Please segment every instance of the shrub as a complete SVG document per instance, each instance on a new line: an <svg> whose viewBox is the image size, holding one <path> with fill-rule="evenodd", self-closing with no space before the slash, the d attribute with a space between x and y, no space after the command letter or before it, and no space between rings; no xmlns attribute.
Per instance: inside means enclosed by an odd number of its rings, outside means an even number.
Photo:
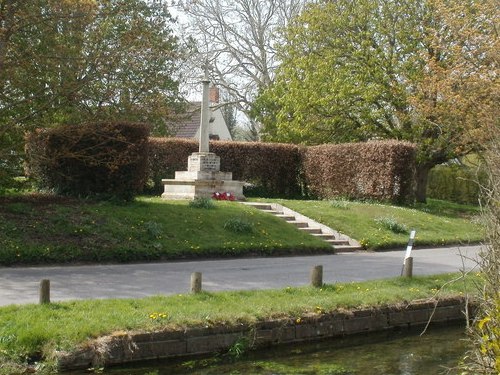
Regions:
<svg viewBox="0 0 500 375"><path fill-rule="evenodd" d="M374 219L376 223L380 225L380 226L393 232L393 233L400 234L405 234L409 233L409 231L406 225L398 223L395 218L391 217L380 217L375 219Z"/></svg>
<svg viewBox="0 0 500 375"><path fill-rule="evenodd" d="M451 201L457 203L478 205L480 197L480 186L486 184L487 178L486 172L482 169L473 168L459 165L440 165L433 168L430 172L428 178L427 194L429 198Z"/></svg>
<svg viewBox="0 0 500 375"><path fill-rule="evenodd" d="M34 179L38 187L44 189L49 189L61 194L79 196L96 196L129 200L136 194L142 191L146 178L147 168L148 128L143 124L120 123L92 123L83 125L69 125L51 129L38 130L27 135L26 143L27 165L27 174Z"/></svg>
<svg viewBox="0 0 500 375"><path fill-rule="evenodd" d="M189 202L189 206L194 208L205 209L211 209L215 208L215 205L212 199L207 197L195 197L194 199Z"/></svg>
<svg viewBox="0 0 500 375"><path fill-rule="evenodd" d="M348 210L349 208L349 201L345 199L340 198L338 199L334 199L330 202L332 207L339 209Z"/></svg>
<svg viewBox="0 0 500 375"><path fill-rule="evenodd" d="M252 233L253 231L253 227L252 223L251 223L246 220L241 218L235 217L236 218L231 218L226 221L223 226L224 228L225 229L235 233Z"/></svg>
<svg viewBox="0 0 500 375"><path fill-rule="evenodd" d="M312 193L322 199L331 199L337 197L347 197L351 199L366 199L385 200L400 203L412 202L414 198L414 184L415 146L407 142L391 141L375 141L373 142L316 146L305 148L303 166L307 186Z"/></svg>

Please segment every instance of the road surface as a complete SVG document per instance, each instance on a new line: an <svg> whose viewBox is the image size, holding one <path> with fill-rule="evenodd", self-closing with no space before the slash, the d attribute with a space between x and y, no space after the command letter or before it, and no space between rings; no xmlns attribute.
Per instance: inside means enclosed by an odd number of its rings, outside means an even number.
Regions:
<svg viewBox="0 0 500 375"><path fill-rule="evenodd" d="M309 281L309 272L314 265L323 265L324 283L359 281L395 277L400 275L405 250L400 251L347 253L332 255L251 258L135 264L115 265L97 265L38 267L0 267L0 306L12 304L38 303L38 287L41 279L51 279L51 301L58 301L75 299L144 297L161 294L177 294L189 292L191 272L203 272L203 289L209 291L267 289L306 285ZM412 252L414 266L413 275L426 275L458 271L464 268L468 270L478 266L476 261L480 246L464 246L429 249L417 249Z"/></svg>

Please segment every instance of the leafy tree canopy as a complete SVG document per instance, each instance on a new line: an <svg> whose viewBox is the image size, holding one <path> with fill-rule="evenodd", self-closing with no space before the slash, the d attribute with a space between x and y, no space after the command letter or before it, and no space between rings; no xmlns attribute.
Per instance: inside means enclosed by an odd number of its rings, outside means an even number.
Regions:
<svg viewBox="0 0 500 375"><path fill-rule="evenodd" d="M164 120L180 101L176 76L182 56L182 51L170 27L173 21L164 1L128 0L0 0L0 161L0 174L12 174L22 149L24 132L31 129L69 123L75 124L99 120L122 120L146 122L153 125L153 133L162 134L166 132Z"/></svg>
<svg viewBox="0 0 500 375"><path fill-rule="evenodd" d="M498 66L498 29L499 11L495 0L428 0L424 2L412 0L339 0L310 5L285 31L286 43L280 50L280 65L273 86L262 92L254 106L254 114L264 125L264 140L310 144L346 142L383 138L392 138L411 141L419 145L417 168L417 199L424 201L427 172L435 165L478 149L482 140L482 129L498 120L499 73Z"/></svg>

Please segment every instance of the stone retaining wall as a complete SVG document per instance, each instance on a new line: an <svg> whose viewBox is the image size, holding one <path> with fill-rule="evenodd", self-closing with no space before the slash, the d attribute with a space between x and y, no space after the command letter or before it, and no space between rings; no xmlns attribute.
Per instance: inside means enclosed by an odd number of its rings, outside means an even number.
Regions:
<svg viewBox="0 0 500 375"><path fill-rule="evenodd" d="M380 308L358 309L347 311L305 315L297 319L283 319L260 322L252 325L245 324L228 326L224 325L211 327L187 328L183 330L143 333L118 332L112 335L100 338L71 353L61 352L57 353L60 370L83 369L98 366L108 366L148 360L181 357L192 357L204 354L226 351L240 339L247 339L251 348L259 348L274 345L331 338L357 334L381 331L398 328L407 328L425 325L431 319L432 324L445 324L454 322L465 321L465 300L461 298L450 298L439 301L436 306L435 301L415 301L411 303L394 305ZM469 304L469 317L473 313Z"/></svg>

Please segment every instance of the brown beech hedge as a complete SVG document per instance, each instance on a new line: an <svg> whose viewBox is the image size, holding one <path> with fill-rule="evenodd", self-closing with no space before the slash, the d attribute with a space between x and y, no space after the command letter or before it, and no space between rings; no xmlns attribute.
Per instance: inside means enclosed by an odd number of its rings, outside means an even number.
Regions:
<svg viewBox="0 0 500 375"><path fill-rule="evenodd" d="M326 199L340 196L358 199L371 199L401 203L413 201L414 195L414 187L415 146L410 143L395 141L375 141L373 142L314 146L306 149L303 162L306 182L311 192L320 197Z"/></svg>
<svg viewBox="0 0 500 375"><path fill-rule="evenodd" d="M216 141L210 143L210 150L221 157L221 170L233 172L233 179L251 182L259 191L268 196L298 196L307 190L312 196L322 199L341 197L359 199L371 199L389 201L400 203L413 201L414 195L415 146L411 143L396 141L376 141L372 142L304 147L289 144L246 142L228 142ZM187 170L187 157L198 150L198 143L194 140L167 138L150 138L149 157L149 177L154 186L154 191L158 192L162 190L161 178L173 178L175 171Z"/></svg>
<svg viewBox="0 0 500 375"><path fill-rule="evenodd" d="M248 182L267 195L278 196L297 196L301 190L301 182L299 178L301 163L301 148L295 145L253 142L239 142L211 141L210 146L210 151L218 155L221 159L221 171L233 172L233 179ZM182 171L187 169L187 160L189 155L198 150L198 142L193 140L170 138L150 138L149 164L150 180L154 186L154 192L162 191L161 178L174 178L175 171Z"/></svg>
<svg viewBox="0 0 500 375"><path fill-rule="evenodd" d="M77 196L100 196L106 198L115 198L128 200L142 191L147 177L148 142L149 128L143 124L125 123L107 123L102 122L82 125L70 125L49 129L41 129L26 135L27 174L37 183L39 188L52 190L61 194Z"/></svg>

